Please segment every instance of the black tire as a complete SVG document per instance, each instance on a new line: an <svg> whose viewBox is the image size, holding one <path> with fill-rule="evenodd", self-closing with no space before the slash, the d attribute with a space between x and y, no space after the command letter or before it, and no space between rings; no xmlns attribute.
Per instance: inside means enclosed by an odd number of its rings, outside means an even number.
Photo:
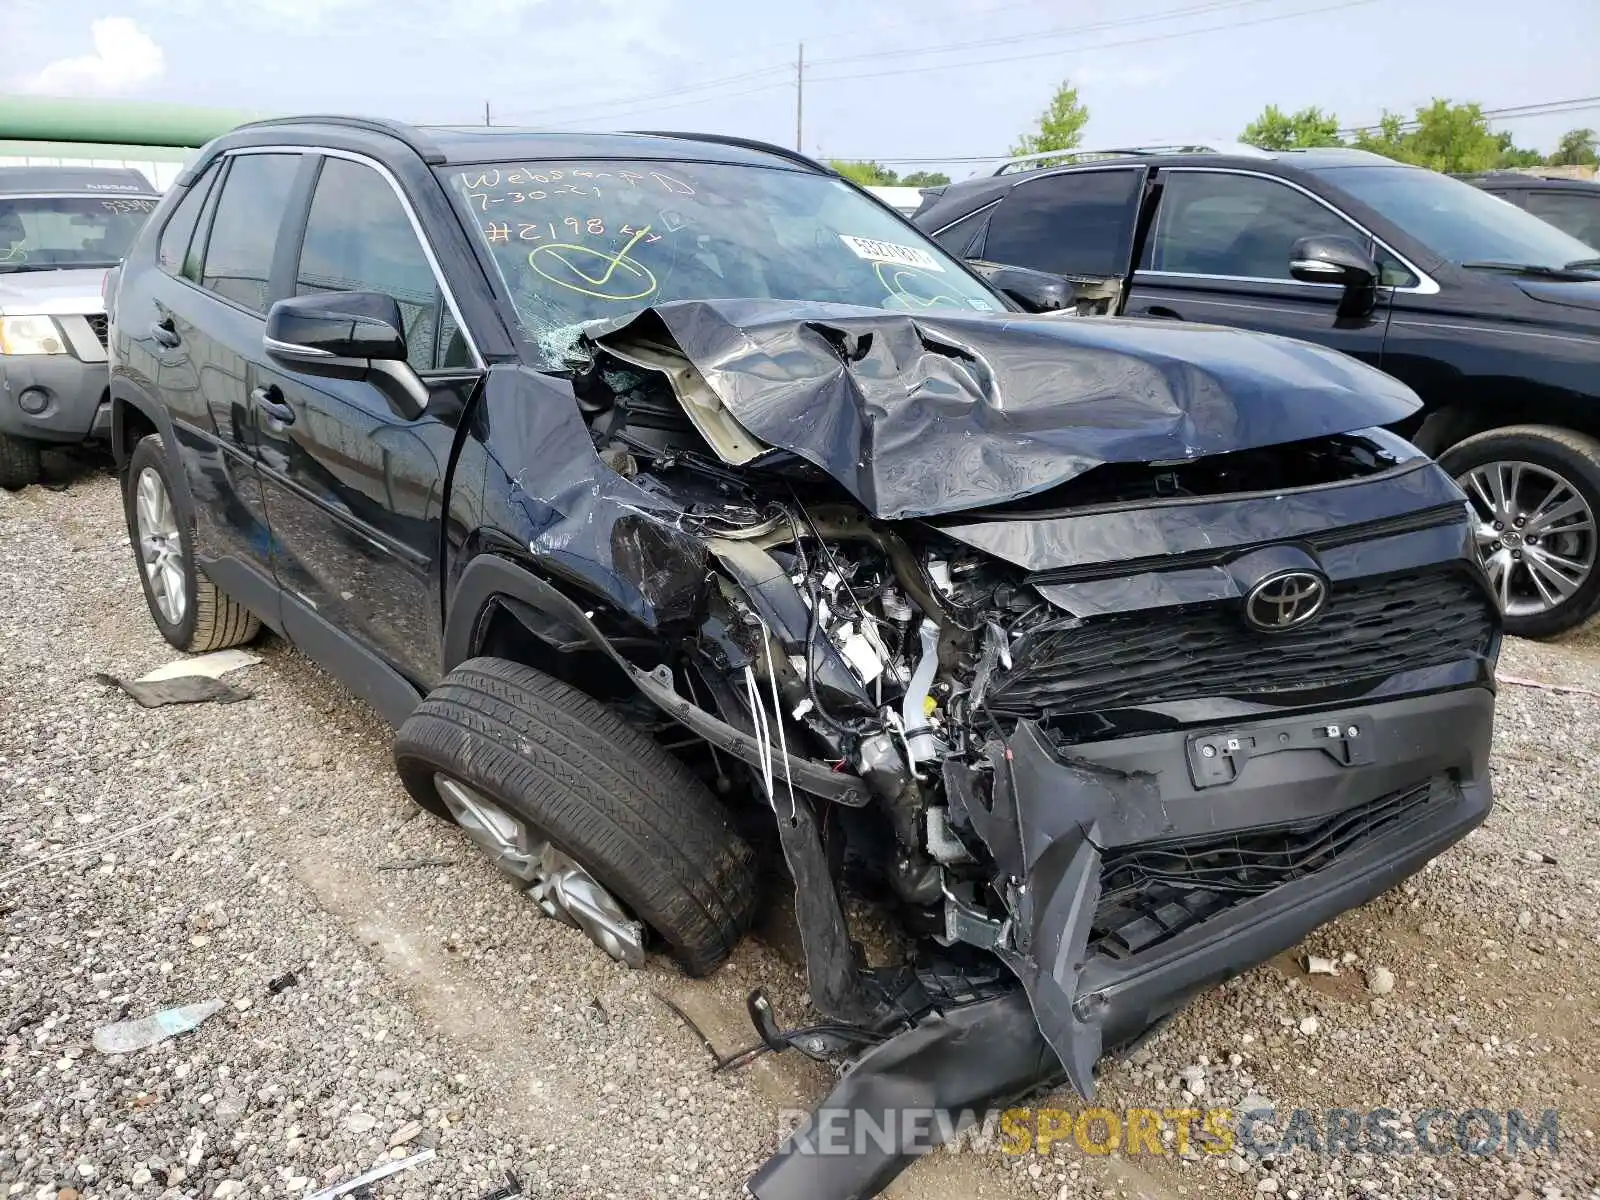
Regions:
<svg viewBox="0 0 1600 1200"><path fill-rule="evenodd" d="M141 439L131 454L123 484L125 518L137 568L151 617L167 643L182 651L196 653L210 652L246 644L256 637L261 627L258 618L206 579L195 563L193 522L176 502L178 495L160 436L153 433ZM181 620L174 625L161 613L140 556L135 497L138 479L147 468L158 473L169 497L173 498L185 577L185 604Z"/></svg>
<svg viewBox="0 0 1600 1200"><path fill-rule="evenodd" d="M1493 462L1523 462L1555 472L1570 483L1588 504L1591 512L1600 521L1600 439L1555 426L1521 425L1494 429L1469 437L1445 450L1438 458L1440 465L1460 482L1471 469ZM1587 576L1571 596L1543 612L1506 616L1505 626L1508 633L1527 638L1549 638L1581 625L1600 609L1600 554ZM1591 540L1600 535L1599 528L1590 532Z"/></svg>
<svg viewBox="0 0 1600 1200"><path fill-rule="evenodd" d="M448 820L450 813L435 789L434 774L440 771L474 788L537 828L660 937L691 976L708 974L728 956L751 922L759 899L753 854L710 794L682 763L597 701L532 668L505 659L479 658L464 662L428 695L397 732L394 755L401 779L419 805Z"/></svg>
<svg viewBox="0 0 1600 1200"><path fill-rule="evenodd" d="M42 469L39 443L6 434L0 434L0 488L15 490L28 486L39 479Z"/></svg>

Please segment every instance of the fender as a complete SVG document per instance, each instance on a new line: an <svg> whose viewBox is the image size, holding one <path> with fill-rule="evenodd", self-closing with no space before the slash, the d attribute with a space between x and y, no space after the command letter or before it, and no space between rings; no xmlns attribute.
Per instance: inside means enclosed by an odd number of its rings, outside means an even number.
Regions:
<svg viewBox="0 0 1600 1200"><path fill-rule="evenodd" d="M125 377L113 375L108 386L112 403L112 448L118 471L125 469L127 460L126 441L127 411L131 407L148 419L161 437L169 462L177 466L182 462L176 435L171 418L164 405ZM173 472L172 482L180 494L177 499L182 511L193 513L193 500L186 473L180 469Z"/></svg>
<svg viewBox="0 0 1600 1200"><path fill-rule="evenodd" d="M773 749L678 695L667 673L646 672L624 657L572 599L524 568L498 555L484 554L472 559L463 571L447 607L441 668L445 673L472 656L484 622L498 601L515 601L505 607L535 636L555 648L582 639L607 655L649 700L700 737L756 768ZM788 755L787 772L795 787L815 796L852 807L866 806L870 798L860 778L830 769L826 764ZM527 609L541 618L535 626ZM780 761L777 772L781 778L785 766Z"/></svg>

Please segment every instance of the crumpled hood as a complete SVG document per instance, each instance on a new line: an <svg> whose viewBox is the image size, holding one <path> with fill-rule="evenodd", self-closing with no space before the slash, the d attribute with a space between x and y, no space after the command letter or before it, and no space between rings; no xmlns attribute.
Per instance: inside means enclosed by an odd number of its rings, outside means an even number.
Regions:
<svg viewBox="0 0 1600 1200"><path fill-rule="evenodd" d="M101 291L107 267L34 271L0 272L0 314L33 314L66 315L98 313L105 311Z"/></svg>
<svg viewBox="0 0 1600 1200"><path fill-rule="evenodd" d="M1163 322L937 310L914 314L831 304L758 300L671 302L585 331L586 340L626 361L663 368L697 426L714 408L762 444L788 450L826 470L874 516L893 519L955 512L1042 492L1103 463L1173 461L1392 424L1421 405L1411 389L1347 356L1294 340L1226 328Z"/></svg>

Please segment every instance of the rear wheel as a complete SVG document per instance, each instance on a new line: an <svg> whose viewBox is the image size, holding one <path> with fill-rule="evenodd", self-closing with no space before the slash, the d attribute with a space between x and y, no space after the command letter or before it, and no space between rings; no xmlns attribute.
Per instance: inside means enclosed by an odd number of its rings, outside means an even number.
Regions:
<svg viewBox="0 0 1600 1200"><path fill-rule="evenodd" d="M162 635L173 646L186 652L209 652L248 643L261 629L258 619L205 578L194 561L192 528L174 502L170 471L159 435L151 434L140 440L130 458L124 485L124 507L129 532L150 614Z"/></svg>
<svg viewBox="0 0 1600 1200"><path fill-rule="evenodd" d="M37 481L42 469L39 443L7 434L0 434L0 488L11 490L23 488Z"/></svg>
<svg viewBox="0 0 1600 1200"><path fill-rule="evenodd" d="M758 900L753 855L708 791L678 760L603 705L554 678L510 660L479 657L452 671L402 725L394 741L397 769L410 794L425 808L457 823L480 849L523 886L546 913L579 927L616 959L642 965L645 927L661 937L689 974L704 975L726 958L750 923Z"/></svg>
<svg viewBox="0 0 1600 1200"><path fill-rule="evenodd" d="M1597 566L1600 501L1600 440L1559 427L1530 425L1494 429L1466 439L1440 454L1439 461L1467 493L1477 518L1476 543L1511 634L1534 638L1550 637L1581 624L1600 608L1600 571Z"/></svg>

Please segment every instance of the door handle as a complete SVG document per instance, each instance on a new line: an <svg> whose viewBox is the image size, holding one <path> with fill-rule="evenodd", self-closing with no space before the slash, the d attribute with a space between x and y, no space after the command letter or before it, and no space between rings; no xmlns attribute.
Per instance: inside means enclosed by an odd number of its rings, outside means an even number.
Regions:
<svg viewBox="0 0 1600 1200"><path fill-rule="evenodd" d="M250 394L252 402L273 422L281 426L293 424L295 420L294 410L283 401L281 390L275 385L254 388Z"/></svg>
<svg viewBox="0 0 1600 1200"><path fill-rule="evenodd" d="M150 329L151 335L157 343L168 348L175 348L180 344L181 339L175 328L174 320L170 317L165 317L153 323Z"/></svg>
<svg viewBox="0 0 1600 1200"><path fill-rule="evenodd" d="M1143 308L1134 310L1134 315L1163 319L1182 320L1183 318L1180 313L1169 307L1161 305L1152 305Z"/></svg>

